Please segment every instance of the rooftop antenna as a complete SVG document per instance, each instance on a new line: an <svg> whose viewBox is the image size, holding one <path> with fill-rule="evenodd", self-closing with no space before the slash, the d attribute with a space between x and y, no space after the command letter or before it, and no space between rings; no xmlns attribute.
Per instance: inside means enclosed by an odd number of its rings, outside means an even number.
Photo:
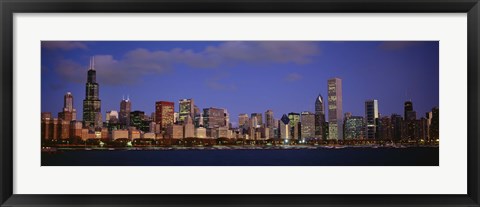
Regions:
<svg viewBox="0 0 480 207"><path fill-rule="evenodd" d="M122 96L122 100L125 100L125 98L123 94Z"/></svg>
<svg viewBox="0 0 480 207"><path fill-rule="evenodd" d="M92 56L92 61L91 66L92 70L96 70L94 68L95 60L95 56Z"/></svg>
<svg viewBox="0 0 480 207"><path fill-rule="evenodd" d="M127 100L129 100L129 95L127 95Z"/></svg>
<svg viewBox="0 0 480 207"><path fill-rule="evenodd" d="M92 67L92 58L90 56L89 69L93 68Z"/></svg>

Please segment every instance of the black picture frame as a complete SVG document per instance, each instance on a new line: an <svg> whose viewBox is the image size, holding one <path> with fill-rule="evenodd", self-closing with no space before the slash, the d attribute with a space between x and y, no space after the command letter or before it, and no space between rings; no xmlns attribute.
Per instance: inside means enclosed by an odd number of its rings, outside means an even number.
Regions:
<svg viewBox="0 0 480 207"><path fill-rule="evenodd" d="M478 127L479 59L479 33L480 7L479 0L367 0L232 0L228 1L216 0L92 0L87 1L47 0L0 0L1 18L1 48L0 52L1 74L0 106L1 122L0 126L1 172L0 181L1 185L0 194L0 202L2 206L158 206L291 206L361 206L382 205L415 206L480 206L479 195L479 140ZM13 98L13 14L18 13L116 13L118 12L151 13L161 12L170 13L210 12L215 13L256 13L260 12L271 13L309 13L314 12L345 13L467 13L468 23L468 190L466 195L85 195L25 195L13 194L13 119L13 111L14 105Z"/></svg>

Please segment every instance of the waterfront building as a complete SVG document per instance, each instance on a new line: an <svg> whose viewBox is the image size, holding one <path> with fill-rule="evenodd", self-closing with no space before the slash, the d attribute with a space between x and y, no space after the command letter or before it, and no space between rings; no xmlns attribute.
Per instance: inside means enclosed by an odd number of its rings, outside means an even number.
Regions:
<svg viewBox="0 0 480 207"><path fill-rule="evenodd" d="M64 120L68 122L77 120L76 119L76 109L73 108L73 94L72 96L71 92L67 92L64 97L64 106L61 113L60 111L58 114L58 118Z"/></svg>
<svg viewBox="0 0 480 207"><path fill-rule="evenodd" d="M117 111L115 110L110 110L112 111L107 111L106 114L106 122L109 123L117 123L119 120L119 116Z"/></svg>
<svg viewBox="0 0 480 207"><path fill-rule="evenodd" d="M140 130L144 132L148 132L150 130L150 126L149 126L151 121L150 120L147 116L144 111L139 111L137 110L130 113L130 125L136 127L136 129Z"/></svg>
<svg viewBox="0 0 480 207"><path fill-rule="evenodd" d="M129 137L129 131L125 129L120 129L118 130L114 130L110 133L112 133L112 139L114 140L123 138L124 140L125 138L128 139Z"/></svg>
<svg viewBox="0 0 480 207"><path fill-rule="evenodd" d="M224 109L209 107L211 108L205 108L204 110L203 117L204 123L203 123L205 128L215 128L228 126L226 124L225 116L225 112Z"/></svg>
<svg viewBox="0 0 480 207"><path fill-rule="evenodd" d="M367 139L375 139L375 138L377 127L376 121L379 116L378 107L378 101L376 100L367 100L365 103L365 122L366 126L365 128L366 132L365 135Z"/></svg>
<svg viewBox="0 0 480 207"><path fill-rule="evenodd" d="M393 128L391 117L387 116L382 116L384 117L377 118L376 125L377 129L376 134L376 139L383 140L392 140L394 139L393 132L394 126Z"/></svg>
<svg viewBox="0 0 480 207"><path fill-rule="evenodd" d="M406 101L404 104L404 112L405 126L406 124L405 130L405 134L404 138L408 140L412 140L416 139L415 135L416 125L416 111L414 111L413 105L412 101Z"/></svg>
<svg viewBox="0 0 480 207"><path fill-rule="evenodd" d="M300 115L299 113L291 112L288 115L289 121L290 119L289 125L290 123L290 127L294 127L296 125L300 122Z"/></svg>
<svg viewBox="0 0 480 207"><path fill-rule="evenodd" d="M155 133L148 132L143 134L142 134L141 138L148 139L155 139L156 137Z"/></svg>
<svg viewBox="0 0 480 207"><path fill-rule="evenodd" d="M205 138L207 137L206 128L202 127L197 127L199 128L195 128L195 137L198 138Z"/></svg>
<svg viewBox="0 0 480 207"><path fill-rule="evenodd" d="M395 141L399 141L402 139L403 123L403 119L400 115L396 114L392 114L391 116L392 134L392 139Z"/></svg>
<svg viewBox="0 0 480 207"><path fill-rule="evenodd" d="M269 128L273 128L274 126L274 116L273 111L269 109L265 113L265 117L266 127Z"/></svg>
<svg viewBox="0 0 480 207"><path fill-rule="evenodd" d="M90 66L87 75L86 92L86 96L83 102L83 118L84 126L95 129L96 128L102 127L101 101L99 98L99 85L96 81L96 71L94 65L94 58L92 57L90 61ZM73 102L73 97L72 100Z"/></svg>
<svg viewBox="0 0 480 207"><path fill-rule="evenodd" d="M263 120L262 113L252 113L251 115L251 119L252 118L256 117L254 125L256 125L253 127L258 128L262 125L263 125Z"/></svg>
<svg viewBox="0 0 480 207"><path fill-rule="evenodd" d="M191 138L195 137L195 128L193 122L193 120L189 114L185 118L183 122L184 126L184 138Z"/></svg>
<svg viewBox="0 0 480 207"><path fill-rule="evenodd" d="M248 114L242 113L243 114L239 114L238 119L238 128L248 128L249 124L247 123L249 123L249 119Z"/></svg>
<svg viewBox="0 0 480 207"><path fill-rule="evenodd" d="M344 132L344 139L346 140L363 139L364 135L364 118L361 116L351 116L351 115L345 117Z"/></svg>
<svg viewBox="0 0 480 207"><path fill-rule="evenodd" d="M300 119L301 125L301 140L313 138L315 137L315 114L314 114L310 112L302 112L301 115L301 121Z"/></svg>
<svg viewBox="0 0 480 207"><path fill-rule="evenodd" d="M168 138L177 139L182 139L184 136L183 131L183 127L184 126L175 124L172 124L168 125L166 130L166 134Z"/></svg>
<svg viewBox="0 0 480 207"><path fill-rule="evenodd" d="M342 80L339 78L333 78L328 80L328 119L329 124L328 131L329 134L328 139L335 140L343 140L343 121L342 114L343 116L342 98L343 100L342 91Z"/></svg>
<svg viewBox="0 0 480 207"><path fill-rule="evenodd" d="M434 141L438 140L439 138L439 109L438 107L434 107L433 109L432 107L432 115L431 124L429 129L429 133L431 138L430 139Z"/></svg>
<svg viewBox="0 0 480 207"><path fill-rule="evenodd" d="M291 138L290 133L290 128L289 123L290 121L287 115L285 113L279 121L279 133L280 137L279 138L283 140L287 140Z"/></svg>
<svg viewBox="0 0 480 207"><path fill-rule="evenodd" d="M174 123L174 104L173 102L161 101L157 101L155 105L155 121L156 123L159 127L161 131L166 129L168 125L173 125Z"/></svg>
<svg viewBox="0 0 480 207"><path fill-rule="evenodd" d="M179 100L179 115L178 120L180 123L184 123L183 122L187 116L194 117L195 117L194 110L195 110L194 101L193 99L183 99Z"/></svg>
<svg viewBox="0 0 480 207"><path fill-rule="evenodd" d="M130 114L132 106L132 104L128 96L126 100L123 96L122 98L122 100L120 103L120 107L119 120L121 127L122 128L126 129L127 128L130 126Z"/></svg>

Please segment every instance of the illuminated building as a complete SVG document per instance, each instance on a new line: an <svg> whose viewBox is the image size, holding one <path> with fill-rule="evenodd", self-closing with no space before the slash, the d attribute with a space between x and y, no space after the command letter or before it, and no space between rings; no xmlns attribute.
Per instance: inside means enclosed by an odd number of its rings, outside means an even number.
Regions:
<svg viewBox="0 0 480 207"><path fill-rule="evenodd" d="M110 111L107 111L106 114L106 122L109 123L117 123L119 118L118 112L114 110Z"/></svg>
<svg viewBox="0 0 480 207"><path fill-rule="evenodd" d="M58 113L58 116L59 118L68 122L76 120L76 109L73 108L73 95L69 92L68 91L64 97L64 106L62 112Z"/></svg>
<svg viewBox="0 0 480 207"><path fill-rule="evenodd" d="M344 135L344 139L346 140L359 139L363 139L364 125L364 118L361 116L346 116L345 118Z"/></svg>
<svg viewBox="0 0 480 207"><path fill-rule="evenodd" d="M248 128L248 124L249 120L248 114L242 113L244 114L239 114L238 119L238 127L241 128Z"/></svg>
<svg viewBox="0 0 480 207"><path fill-rule="evenodd" d="M301 121L300 119L301 125L301 138L302 140L312 138L316 137L315 136L315 114L314 114L310 112L302 112L301 115Z"/></svg>
<svg viewBox="0 0 480 207"><path fill-rule="evenodd" d="M138 110L130 113L130 125L136 127L136 129L146 132L149 131L149 126L150 122L147 118L144 111L138 111Z"/></svg>
<svg viewBox="0 0 480 207"><path fill-rule="evenodd" d="M187 115L187 118L186 116L183 123L184 125L184 138L191 138L195 137L195 128L193 123L193 119L189 116L191 115Z"/></svg>
<svg viewBox="0 0 480 207"><path fill-rule="evenodd" d="M263 120L262 113L252 113L251 115L251 119L252 118L256 117L254 124L255 129L256 128L260 127L263 123Z"/></svg>
<svg viewBox="0 0 480 207"><path fill-rule="evenodd" d="M205 128L212 128L225 127L226 125L226 123L224 109L215 108L209 107L211 108L205 108L204 111L203 115L204 123L203 123Z"/></svg>
<svg viewBox="0 0 480 207"><path fill-rule="evenodd" d="M207 137L206 128L200 127L199 128L195 128L195 137L198 138L205 138Z"/></svg>
<svg viewBox="0 0 480 207"><path fill-rule="evenodd" d="M274 126L274 115L272 110L268 110L265 112L265 116L266 126L268 128L273 128Z"/></svg>
<svg viewBox="0 0 480 207"><path fill-rule="evenodd" d="M342 80L338 78L333 78L328 80L328 120L329 124L328 131L329 136L328 139L339 140L343 140L343 121L342 114L343 116L342 100L343 96L342 95Z"/></svg>
<svg viewBox="0 0 480 207"><path fill-rule="evenodd" d="M290 135L290 128L289 123L290 121L287 115L285 113L279 121L279 125L280 139L285 140L287 140L291 138Z"/></svg>
<svg viewBox="0 0 480 207"><path fill-rule="evenodd" d="M86 87L86 96L83 102L83 118L84 126L92 128L98 128L102 126L101 101L99 98L99 85L96 81L96 72L94 66L94 57L90 61L90 67L88 71Z"/></svg>
<svg viewBox="0 0 480 207"><path fill-rule="evenodd" d="M129 97L128 96L127 99L122 98L122 100L120 104L120 107L119 120L122 127L123 128L128 128L130 125L130 120L131 104Z"/></svg>
<svg viewBox="0 0 480 207"><path fill-rule="evenodd" d="M384 116L380 118L377 118L376 124L377 128L376 134L376 138L382 140L393 140L394 136L393 137L393 132L394 126L393 128L391 117L387 116Z"/></svg>
<svg viewBox="0 0 480 207"><path fill-rule="evenodd" d="M182 99L180 100L179 101L179 116L178 121L182 123L184 123L183 122L187 116L194 117L195 117L194 110L194 103L193 99Z"/></svg>
<svg viewBox="0 0 480 207"><path fill-rule="evenodd" d="M435 141L439 139L439 109L438 107L434 107L433 109L432 107L432 116L431 123L429 129L429 133L431 137L430 139L434 141Z"/></svg>
<svg viewBox="0 0 480 207"><path fill-rule="evenodd" d="M376 121L379 116L378 109L378 101L376 100L367 100L365 103L365 117L366 131L365 135L367 139L375 139L375 138L377 127Z"/></svg>
<svg viewBox="0 0 480 207"><path fill-rule="evenodd" d="M404 138L408 140L412 140L416 139L415 135L416 125L416 113L413 108L413 104L412 101L406 101L404 104L404 116L405 126L406 124L404 131L405 129L405 134Z"/></svg>
<svg viewBox="0 0 480 207"><path fill-rule="evenodd" d="M399 141L402 139L403 123L403 119L400 115L396 114L392 114L391 116L392 134L392 139L395 141Z"/></svg>
<svg viewBox="0 0 480 207"><path fill-rule="evenodd" d="M155 121L158 126L160 126L160 129L163 130L167 128L167 126L175 124L174 123L174 104L173 102L161 101L157 101L155 105Z"/></svg>
<svg viewBox="0 0 480 207"><path fill-rule="evenodd" d="M177 139L182 139L184 136L183 131L183 127L182 125L172 124L170 125L168 125L166 130L166 134L168 138Z"/></svg>
<svg viewBox="0 0 480 207"><path fill-rule="evenodd" d="M326 135L327 127L326 129L325 120L325 104L322 96L319 94L315 101L315 137L316 137L322 140L327 138Z"/></svg>

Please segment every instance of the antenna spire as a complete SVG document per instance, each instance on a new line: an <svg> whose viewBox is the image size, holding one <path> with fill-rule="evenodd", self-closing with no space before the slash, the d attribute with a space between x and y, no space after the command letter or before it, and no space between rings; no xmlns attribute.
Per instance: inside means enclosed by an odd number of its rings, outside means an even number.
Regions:
<svg viewBox="0 0 480 207"><path fill-rule="evenodd" d="M96 70L94 69L95 61L95 56L92 56L92 61L91 66L92 70Z"/></svg>

